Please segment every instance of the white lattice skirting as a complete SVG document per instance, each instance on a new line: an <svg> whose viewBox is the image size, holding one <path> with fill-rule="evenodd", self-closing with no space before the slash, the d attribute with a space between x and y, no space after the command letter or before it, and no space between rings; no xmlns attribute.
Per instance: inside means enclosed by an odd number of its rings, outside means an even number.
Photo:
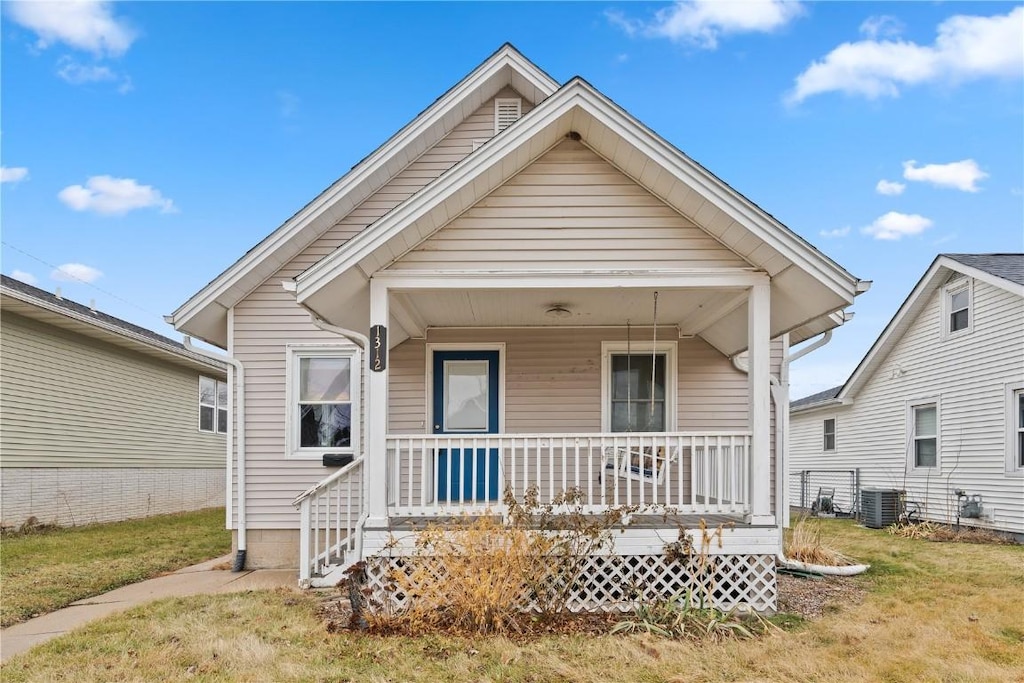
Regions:
<svg viewBox="0 0 1024 683"><path fill-rule="evenodd" d="M728 610L741 606L764 612L775 612L777 593L775 563L773 555L716 555L705 558L702 569L696 560L672 559L665 555L594 555L587 558L579 579L575 581L565 606L570 612L615 611L626 612L645 602L678 598L688 593L693 596L711 596L711 603L719 609ZM384 608L390 611L401 611L409 598L395 588L395 573L403 573L407 578L412 576L414 563L430 562L429 573L436 580L444 580L442 568L430 557L394 557L379 556L366 559L363 579L369 609ZM524 604L522 608L526 611L533 609L533 604ZM458 585L452 585L451 590L459 590Z"/></svg>

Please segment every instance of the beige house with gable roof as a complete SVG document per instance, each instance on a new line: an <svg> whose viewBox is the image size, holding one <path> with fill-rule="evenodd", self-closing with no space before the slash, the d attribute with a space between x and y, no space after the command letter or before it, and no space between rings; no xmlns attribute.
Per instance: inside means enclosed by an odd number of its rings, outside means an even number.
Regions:
<svg viewBox="0 0 1024 683"><path fill-rule="evenodd" d="M624 503L652 511L668 505L675 516L669 523L626 526L613 551L632 567L629 579L678 591L687 581L663 554L679 525L728 523L721 547L710 548L720 568L718 603L773 609L783 487L774 419L784 393L788 346L835 327L864 284L642 124L579 77L561 85L506 44L369 156L167 318L180 330L226 349L236 381L242 374L233 526L239 551L250 566L296 566L302 583L333 583L352 562L366 559L371 581L389 570L381 548L397 537L400 547L414 535L408 523L503 509L502 498L536 487L543 501L573 487L593 513ZM577 608L600 607L599 599L581 595Z"/></svg>

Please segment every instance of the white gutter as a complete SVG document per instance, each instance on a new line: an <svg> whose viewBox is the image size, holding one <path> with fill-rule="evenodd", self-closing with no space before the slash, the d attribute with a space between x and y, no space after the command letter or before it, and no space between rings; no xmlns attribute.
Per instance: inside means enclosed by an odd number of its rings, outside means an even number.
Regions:
<svg viewBox="0 0 1024 683"><path fill-rule="evenodd" d="M184 335L183 345L192 353L228 364L233 368L236 381L235 391L237 395L237 405L235 418L237 437L238 522L237 553L231 570L238 573L245 568L247 540L245 466L245 393L244 370L242 363L233 357L208 351L194 346L189 335ZM230 461L232 444L231 431L227 440L228 456ZM230 469L228 475L230 481Z"/></svg>

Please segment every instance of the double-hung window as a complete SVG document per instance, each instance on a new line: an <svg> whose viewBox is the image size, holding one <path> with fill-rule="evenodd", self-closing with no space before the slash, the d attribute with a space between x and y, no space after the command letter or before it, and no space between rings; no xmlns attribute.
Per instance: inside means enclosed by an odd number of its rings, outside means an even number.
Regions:
<svg viewBox="0 0 1024 683"><path fill-rule="evenodd" d="M203 432L226 434L228 427L228 391L226 383L209 377L199 376L199 430Z"/></svg>
<svg viewBox="0 0 1024 683"><path fill-rule="evenodd" d="M836 451L836 418L830 418L823 421L823 451Z"/></svg>
<svg viewBox="0 0 1024 683"><path fill-rule="evenodd" d="M972 301L971 281L967 278L961 278L952 282L945 287L943 303L944 313L944 327L943 331L945 335L952 335L970 330L972 325Z"/></svg>
<svg viewBox="0 0 1024 683"><path fill-rule="evenodd" d="M1006 465L1005 469L1008 474L1024 475L1024 383L1020 382L1006 384Z"/></svg>
<svg viewBox="0 0 1024 683"><path fill-rule="evenodd" d="M914 468L934 468L938 466L938 408L936 402L911 405L910 409L911 429L911 450Z"/></svg>
<svg viewBox="0 0 1024 683"><path fill-rule="evenodd" d="M289 381L287 430L290 456L317 458L326 453L355 453L358 434L358 399L359 369L357 352L346 347L289 347L288 380Z"/></svg>
<svg viewBox="0 0 1024 683"><path fill-rule="evenodd" d="M1014 394L1014 409L1015 435L1014 443L1015 449L1015 468L1018 470L1024 470L1024 390L1017 390Z"/></svg>
<svg viewBox="0 0 1024 683"><path fill-rule="evenodd" d="M605 342L603 360L604 404L602 410L604 430L612 432L659 432L675 430L675 343L660 343L654 348L651 343L626 345L615 342Z"/></svg>

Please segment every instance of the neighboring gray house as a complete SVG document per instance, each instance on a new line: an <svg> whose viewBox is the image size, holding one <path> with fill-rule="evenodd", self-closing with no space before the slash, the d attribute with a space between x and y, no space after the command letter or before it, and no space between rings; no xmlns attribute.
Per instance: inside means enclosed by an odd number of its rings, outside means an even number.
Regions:
<svg viewBox="0 0 1024 683"><path fill-rule="evenodd" d="M363 558L372 581L388 575L388 555L402 554L411 540L410 524L502 510L505 490L520 500L531 486L546 503L568 487L579 487L588 514L624 504L671 506L679 515L625 528L614 540L623 570L608 570L608 556L592 558L595 594L574 596L576 608L604 607L631 585L678 594L691 581L664 552L684 524L700 547L699 520L725 525L720 543L711 543L718 604L775 608L775 555L780 549L781 453L775 453L774 411L789 405L772 383L785 374L788 346L831 329L865 285L578 77L561 85L507 44L167 318L177 329L223 348L245 379L238 401L237 498L233 507L236 548L249 566L296 566L302 582L335 583L347 566Z"/></svg>
<svg viewBox="0 0 1024 683"><path fill-rule="evenodd" d="M41 523L69 525L112 521L224 505L226 436L229 423L225 365L187 351L182 345L153 332L3 275L0 291L0 524L15 528L33 516Z"/></svg>
<svg viewBox="0 0 1024 683"><path fill-rule="evenodd" d="M790 503L799 505L801 470L860 470L860 486L904 490L926 519L955 522L959 503L967 502L969 496L981 496L981 517L964 519L960 522L1024 535L1024 254L939 254L845 385L791 403L790 442Z"/></svg>

